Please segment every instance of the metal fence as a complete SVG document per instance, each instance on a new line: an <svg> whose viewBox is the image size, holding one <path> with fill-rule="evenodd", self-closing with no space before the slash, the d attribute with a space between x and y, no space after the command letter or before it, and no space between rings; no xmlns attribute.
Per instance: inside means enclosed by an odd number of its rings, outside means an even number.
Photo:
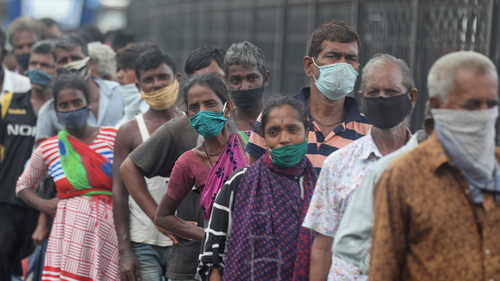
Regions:
<svg viewBox="0 0 500 281"><path fill-rule="evenodd" d="M342 0L160 0L137 0L132 2L128 8L128 27L135 33L137 40L147 40L159 43L175 57L178 66L184 66L184 61L192 50L203 45L213 45L227 48L233 43L247 40L261 48L266 56L266 64L271 73L271 82L267 92L296 95L302 87L311 83L305 74L302 62L310 35L317 27L334 19L345 21L359 32L362 43L360 62L363 66L375 53L388 53L405 60L412 69L420 97L411 122L412 131L420 128L423 118L425 102L427 98L426 79L429 68L437 58L449 52L460 50L472 50L488 55L498 67L500 63L500 0ZM359 82L354 93L359 89Z"/></svg>

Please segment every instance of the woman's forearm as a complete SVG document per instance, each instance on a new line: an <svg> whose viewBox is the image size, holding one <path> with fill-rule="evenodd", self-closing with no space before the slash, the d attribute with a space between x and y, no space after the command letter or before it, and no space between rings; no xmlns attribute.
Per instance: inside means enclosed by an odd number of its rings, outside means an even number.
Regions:
<svg viewBox="0 0 500 281"><path fill-rule="evenodd" d="M204 233L204 229L193 224L185 221L181 219L175 215L161 215L157 210L155 217L155 221L157 225L176 235L184 238L191 239L201 242L203 238Z"/></svg>

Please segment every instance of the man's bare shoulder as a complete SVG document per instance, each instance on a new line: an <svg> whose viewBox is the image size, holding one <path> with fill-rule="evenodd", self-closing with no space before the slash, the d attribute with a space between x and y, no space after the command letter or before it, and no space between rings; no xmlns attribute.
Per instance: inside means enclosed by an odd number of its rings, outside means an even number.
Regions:
<svg viewBox="0 0 500 281"><path fill-rule="evenodd" d="M116 137L116 141L119 142L127 144L127 147L131 147L130 152L142 143L141 135L139 129L136 119L135 118L128 121L122 125L119 129Z"/></svg>

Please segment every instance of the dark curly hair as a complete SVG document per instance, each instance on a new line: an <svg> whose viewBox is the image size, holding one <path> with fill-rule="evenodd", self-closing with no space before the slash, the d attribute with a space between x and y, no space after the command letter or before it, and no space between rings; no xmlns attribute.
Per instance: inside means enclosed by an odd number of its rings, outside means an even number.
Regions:
<svg viewBox="0 0 500 281"><path fill-rule="evenodd" d="M136 61L140 54L152 48L159 48L156 43L148 42L140 42L138 43L132 43L118 50L115 57L118 67L122 67L127 69L131 69L135 71Z"/></svg>
<svg viewBox="0 0 500 281"><path fill-rule="evenodd" d="M307 45L306 55L310 57L317 58L318 54L322 51L321 44L326 40L333 42L347 43L356 42L358 46L358 55L361 48L361 42L359 36L355 30L349 26L348 26L346 22L333 20L334 21L324 24L313 32L309 41Z"/></svg>
<svg viewBox="0 0 500 281"><path fill-rule="evenodd" d="M53 105L57 104L57 100L59 92L65 89L73 89L81 91L84 95L88 104L90 100L89 88L87 81L83 80L83 78L76 74L72 73L67 70L63 68L57 68L57 76L55 81L52 87L53 89L53 96L54 100Z"/></svg>
<svg viewBox="0 0 500 281"><path fill-rule="evenodd" d="M135 70L136 75L138 80L140 80L140 71L147 71L153 69L155 69L164 63L168 65L172 71L174 75L177 73L176 68L175 62L172 56L167 52L158 48L153 47L141 53L138 57L136 61Z"/></svg>
<svg viewBox="0 0 500 281"><path fill-rule="evenodd" d="M188 77L191 77L194 72L207 67L211 64L214 59L222 70L223 67L224 59L226 52L222 49L218 47L210 46L203 46L196 49L190 53L185 63L184 71Z"/></svg>

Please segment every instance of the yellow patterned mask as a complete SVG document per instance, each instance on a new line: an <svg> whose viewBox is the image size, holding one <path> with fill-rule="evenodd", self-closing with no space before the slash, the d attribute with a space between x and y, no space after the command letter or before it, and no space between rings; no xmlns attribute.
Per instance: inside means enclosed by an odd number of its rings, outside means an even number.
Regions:
<svg viewBox="0 0 500 281"><path fill-rule="evenodd" d="M145 93L142 89L141 92L141 97L152 109L157 110L164 110L170 108L176 102L178 95L179 85L176 79L171 85L170 85L155 91L149 93Z"/></svg>

